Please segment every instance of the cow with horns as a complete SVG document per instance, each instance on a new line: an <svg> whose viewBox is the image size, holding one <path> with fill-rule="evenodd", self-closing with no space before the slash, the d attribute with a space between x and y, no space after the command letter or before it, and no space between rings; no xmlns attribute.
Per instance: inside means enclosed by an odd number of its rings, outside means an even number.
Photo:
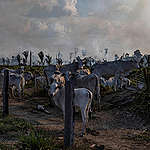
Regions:
<svg viewBox="0 0 150 150"><path fill-rule="evenodd" d="M85 88L75 88L74 91L73 104L74 106L78 106L81 110L82 119L83 123L82 132L84 135L86 127L88 120L88 114L91 106L92 98L93 100L93 95L91 91ZM65 81L63 80L64 78L63 74L55 74L52 79L50 85L48 92L48 94L52 99L57 106L63 111L63 115L65 116L65 88L64 83Z"/></svg>

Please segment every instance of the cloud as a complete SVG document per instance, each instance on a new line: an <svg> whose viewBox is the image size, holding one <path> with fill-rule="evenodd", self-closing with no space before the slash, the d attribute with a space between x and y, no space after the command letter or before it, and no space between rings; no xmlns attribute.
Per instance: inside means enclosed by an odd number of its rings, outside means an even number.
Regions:
<svg viewBox="0 0 150 150"><path fill-rule="evenodd" d="M77 15L77 10L76 8L77 0L52 0L46 1L48 0L44 1L41 0L39 1L33 5L33 6L26 15L29 17L36 18L44 18L57 17L68 16L72 16Z"/></svg>
<svg viewBox="0 0 150 150"><path fill-rule="evenodd" d="M66 3L64 8L67 12L68 11L72 13L70 14L74 16L77 15L78 13L76 6L78 2L77 0L65 0Z"/></svg>

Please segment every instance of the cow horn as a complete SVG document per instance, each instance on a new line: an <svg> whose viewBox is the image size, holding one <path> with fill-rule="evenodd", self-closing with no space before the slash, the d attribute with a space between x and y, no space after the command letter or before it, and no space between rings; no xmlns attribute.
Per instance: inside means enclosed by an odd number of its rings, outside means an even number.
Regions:
<svg viewBox="0 0 150 150"><path fill-rule="evenodd" d="M59 76L60 72L59 71L55 71L54 74L58 74Z"/></svg>

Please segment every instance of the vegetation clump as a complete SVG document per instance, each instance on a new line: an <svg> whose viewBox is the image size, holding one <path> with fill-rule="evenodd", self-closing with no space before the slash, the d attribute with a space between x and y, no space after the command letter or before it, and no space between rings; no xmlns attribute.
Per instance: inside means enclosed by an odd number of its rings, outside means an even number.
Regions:
<svg viewBox="0 0 150 150"><path fill-rule="evenodd" d="M150 93L144 90L141 92L137 93L137 94L134 101L133 101L129 107L129 110L133 112L139 116L144 120L149 121L150 119Z"/></svg>

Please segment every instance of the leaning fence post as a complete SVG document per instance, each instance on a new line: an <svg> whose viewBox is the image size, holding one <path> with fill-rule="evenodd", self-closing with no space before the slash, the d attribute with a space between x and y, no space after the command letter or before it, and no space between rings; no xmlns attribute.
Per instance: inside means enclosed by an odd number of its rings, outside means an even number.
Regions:
<svg viewBox="0 0 150 150"><path fill-rule="evenodd" d="M7 70L5 70L4 73L3 89L3 114L2 112L3 117L8 116L9 112L8 105L8 93L9 79L9 71Z"/></svg>
<svg viewBox="0 0 150 150"><path fill-rule="evenodd" d="M65 78L65 115L64 120L65 118L64 125L64 145L65 147L69 147L73 145L74 139L74 121L73 106L73 94L74 94L73 90L74 92L73 87L71 81L69 79L69 75L70 74L66 73Z"/></svg>

